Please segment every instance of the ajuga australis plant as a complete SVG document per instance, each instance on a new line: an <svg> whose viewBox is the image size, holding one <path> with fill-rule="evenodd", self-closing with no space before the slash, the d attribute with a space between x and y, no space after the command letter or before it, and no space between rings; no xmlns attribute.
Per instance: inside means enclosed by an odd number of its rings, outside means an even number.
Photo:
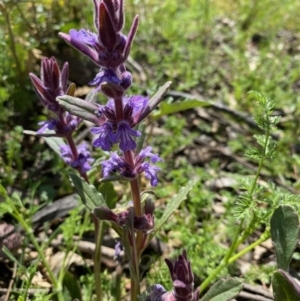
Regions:
<svg viewBox="0 0 300 301"><path fill-rule="evenodd" d="M95 289L98 301L104 300L101 287L100 253L104 223L113 228L119 237L116 247L116 259L123 249L129 264L131 282L130 289L130 300L163 301L197 301L203 292L207 292L201 300L225 301L235 297L242 288L241 281L234 279L220 280L207 291L207 287L217 278L220 272L239 257L270 237L269 218L279 203L273 203L268 212L261 213L257 209L255 195L259 195L261 189L257 182L264 161L274 157L276 145L272 140L271 131L280 119L271 115L274 104L259 94L254 94L264 111L261 117L257 118L258 125L266 134L256 136L260 148L252 148L248 155L252 158L258 160L258 170L254 178L245 180L244 188L245 192L241 197L236 207L235 214L239 223L238 231L224 258L216 268L198 288L194 288L194 274L185 249L175 261L165 259L172 280L173 288L168 291L160 284L151 285L146 292L140 292L141 273L140 268L143 252L155 234L185 198L194 185L192 180L179 193L170 199L160 219L155 220L155 202L152 195L146 191L141 191L140 177L145 176L153 187L157 186L159 179L158 174L160 170L159 164L162 160L149 145L144 145L144 132L143 121L156 107L161 102L171 83L167 81L152 98L139 95L130 95L130 88L132 84L132 75L126 68L126 63L137 32L139 17L134 17L128 34L122 32L125 20L123 0L93 0L95 32L84 29L72 29L67 33L59 33L61 38L92 61L99 67L99 71L94 79L89 83L94 89L85 100L74 97L76 89L74 84L68 84L68 62L60 69L55 57L42 59L40 78L30 73L31 80L38 97L50 114L46 121L39 123L39 128L33 135L51 138L55 137L60 139L58 151L64 162L80 174L70 173L70 178L83 202L90 211L94 221L96 246L94 259ZM90 169L97 170L98 159L91 157L91 150L86 142L76 145L75 134L83 120L91 122L90 132L94 135L92 146L106 152L108 157L100 162L101 172L101 183L123 180L129 182L132 201L129 206L117 211L108 206L109 201L90 182ZM251 234L263 222L267 229L260 239L236 254L236 250ZM279 270L278 273L293 286L298 295L299 288L284 270ZM64 300L59 284L52 274L51 278L57 290L57 300ZM97 92L107 97L106 105L97 103ZM115 294L115 300L121 300L120 295ZM48 266L48 271L51 276L51 271ZM46 260L42 262L47 265Z"/></svg>

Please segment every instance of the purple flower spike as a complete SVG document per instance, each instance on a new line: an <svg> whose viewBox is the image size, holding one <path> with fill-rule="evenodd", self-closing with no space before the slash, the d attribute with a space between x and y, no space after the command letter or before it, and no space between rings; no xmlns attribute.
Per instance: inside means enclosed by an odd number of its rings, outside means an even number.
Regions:
<svg viewBox="0 0 300 301"><path fill-rule="evenodd" d="M78 153L77 159L74 159L74 157L69 145L64 145L60 146L61 155L66 164L67 164L74 168L79 170L81 173L85 173L91 169L91 168L90 164L95 160L90 157L91 153L88 151L88 147L86 143L83 143L77 147L77 155Z"/></svg>
<svg viewBox="0 0 300 301"><path fill-rule="evenodd" d="M133 137L137 137L141 136L141 133L131 128L127 121L122 121L118 123L117 130L115 137L115 142L120 142L119 145L121 150L125 152L125 151L132 150L136 148L136 143L133 138Z"/></svg>
<svg viewBox="0 0 300 301"><path fill-rule="evenodd" d="M173 288L172 295L175 299L166 298L162 298L162 301L192 301L197 301L199 296L199 290L194 291L194 276L191 269L191 263L187 259L187 255L186 250L183 250L182 254L178 256L178 259L173 263L170 259L165 259L165 261L168 266L173 282Z"/></svg>
<svg viewBox="0 0 300 301"><path fill-rule="evenodd" d="M85 55L91 58L95 63L101 67L105 67L109 69L116 70L125 63L129 53L133 39L137 30L138 22L138 17L135 17L128 35L127 37L121 33L124 23L123 0L94 0L95 14L95 25L98 33L96 34L83 29L77 31L73 29L68 34L60 33L60 35L63 39Z"/></svg>
<svg viewBox="0 0 300 301"><path fill-rule="evenodd" d="M41 80L35 74L31 73L29 74L33 85L38 96L43 105L49 110L57 114L63 113L63 110L56 101L56 97L64 95L67 93L67 82L69 70L68 63L65 63L61 71L60 70L56 61L54 57L50 58L46 58L42 60L41 73Z"/></svg>
<svg viewBox="0 0 300 301"><path fill-rule="evenodd" d="M95 134L99 134L99 137L94 140L93 142L93 146L102 148L102 150L107 151L108 151L112 148L111 147L115 140L115 134L114 134L112 125L110 122L106 122L99 127L92 127L91 129L91 133Z"/></svg>

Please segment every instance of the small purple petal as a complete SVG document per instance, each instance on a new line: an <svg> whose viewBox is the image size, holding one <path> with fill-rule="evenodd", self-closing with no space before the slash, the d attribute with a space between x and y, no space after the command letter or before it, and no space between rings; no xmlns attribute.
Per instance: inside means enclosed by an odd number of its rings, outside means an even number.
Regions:
<svg viewBox="0 0 300 301"><path fill-rule="evenodd" d="M111 158L108 160L102 161L103 172L103 176L106 177L110 175L110 173L112 173L118 171L119 167L120 166L124 164L125 164L125 162L122 158L118 156L116 152L114 152L111 154Z"/></svg>
<svg viewBox="0 0 300 301"><path fill-rule="evenodd" d="M123 74L122 72L121 79L121 85L124 89L128 89L131 86L132 82L132 76L130 72L126 71Z"/></svg>
<svg viewBox="0 0 300 301"><path fill-rule="evenodd" d="M95 85L99 86L101 83L106 82L112 82L112 83L120 85L121 83L121 81L114 72L113 70L105 68L103 71L102 69L90 83L89 81L89 85Z"/></svg>
<svg viewBox="0 0 300 301"><path fill-rule="evenodd" d="M76 169L78 169L81 173L85 173L91 169L90 163L91 163L95 160L90 157L91 153L88 151L88 147L86 143L83 143L77 147L77 153L78 155L76 160L75 160L72 152L69 146L70 145L61 145L60 147L61 155L65 163Z"/></svg>
<svg viewBox="0 0 300 301"><path fill-rule="evenodd" d="M121 262L122 258L122 252L124 249L124 248L121 242L118 240L115 245L115 259L119 262Z"/></svg>
<svg viewBox="0 0 300 301"><path fill-rule="evenodd" d="M115 136L113 130L112 124L108 122L105 123L99 127L92 127L91 129L91 133L95 134L99 134L99 137L94 140L93 142L93 146L96 147L100 148L105 151L109 151L111 148L111 147L115 140Z"/></svg>
<svg viewBox="0 0 300 301"><path fill-rule="evenodd" d="M117 130L115 137L115 142L119 142L120 149L125 152L125 151L132 150L136 148L136 143L133 139L132 137L137 137L141 136L141 133L131 128L127 121L122 121L118 123Z"/></svg>
<svg viewBox="0 0 300 301"><path fill-rule="evenodd" d="M42 127L36 132L39 133L39 134L42 133L47 129L50 130L53 130L55 127L57 123L57 120L53 119L45 121L44 121L37 123Z"/></svg>
<svg viewBox="0 0 300 301"><path fill-rule="evenodd" d="M98 59L98 55L99 57L97 50L94 49L95 46L94 44L94 47L90 46L90 44L87 44L84 42L79 38L78 37L78 33L75 29L74 33L72 30L72 38L70 35L62 33L59 33L59 36L69 43L75 48L82 53L87 56L91 59L97 64L99 64ZM80 38L80 33L79 36Z"/></svg>
<svg viewBox="0 0 300 301"><path fill-rule="evenodd" d="M145 173L146 178L150 179L150 182L153 187L157 186L158 182L158 180L156 174L157 172L161 170L159 167L155 166L152 165L147 162L145 162L141 164L139 172L144 171Z"/></svg>
<svg viewBox="0 0 300 301"><path fill-rule="evenodd" d="M96 34L91 32L84 29L81 29L78 31L74 29L71 29L69 32L71 39L70 38L71 43L75 40L88 45L92 46L96 46L98 42L97 36Z"/></svg>
<svg viewBox="0 0 300 301"><path fill-rule="evenodd" d="M110 159L105 161L102 161L101 164L103 168L103 175L104 177L108 177L111 173L114 173L118 172L121 176L127 177L131 177L129 178L135 177L135 173L127 162L115 152L114 151L111 155Z"/></svg>
<svg viewBox="0 0 300 301"><path fill-rule="evenodd" d="M139 154L137 158L137 160L142 161L147 157L151 159L149 160L153 163L156 163L162 161L163 161L159 156L158 154L154 154L150 151L152 151L152 147L151 146L147 146L149 147L144 148Z"/></svg>

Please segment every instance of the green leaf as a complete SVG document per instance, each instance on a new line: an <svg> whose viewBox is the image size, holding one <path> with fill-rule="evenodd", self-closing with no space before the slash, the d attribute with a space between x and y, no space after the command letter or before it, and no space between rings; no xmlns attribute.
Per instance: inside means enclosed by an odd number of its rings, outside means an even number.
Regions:
<svg viewBox="0 0 300 301"><path fill-rule="evenodd" d="M291 206L284 205L277 208L274 212L271 218L271 236L275 249L277 260L277 264L278 268L288 271L289 264L295 249L298 243L299 233L299 220L297 214Z"/></svg>
<svg viewBox="0 0 300 301"><path fill-rule="evenodd" d="M228 301L232 299L237 296L242 289L243 288L243 284L238 280L236 279L230 278L228 279L221 279L210 288L209 290L200 301Z"/></svg>
<svg viewBox="0 0 300 301"><path fill-rule="evenodd" d="M113 175L111 176L110 176L100 179L100 183L105 183L115 181L127 181L127 182L131 180L127 177L125 177L118 175Z"/></svg>
<svg viewBox="0 0 300 301"><path fill-rule="evenodd" d="M300 287L299 285L292 277L282 270L278 270L274 272L272 282L274 298L274 301L299 301L300 299Z"/></svg>
<svg viewBox="0 0 300 301"><path fill-rule="evenodd" d="M197 182L193 181L189 181L186 186L187 187L182 187L177 194L172 197L170 201L167 205L164 211L164 213L160 219L157 223L156 230L158 230L168 219L172 214L179 206L183 200L185 200L188 194L195 184Z"/></svg>
<svg viewBox="0 0 300 301"><path fill-rule="evenodd" d="M144 118L148 116L150 112L152 112L161 101L164 96L167 92L172 82L170 81L168 82L167 82L161 87L159 89L150 99L147 104L147 106L145 110L143 110L143 111L139 117L138 122L141 122Z"/></svg>
<svg viewBox="0 0 300 301"><path fill-rule="evenodd" d="M80 301L82 300L81 289L79 284L75 276L68 271L67 270L64 274L63 282L63 286L67 289L71 297L71 300L77 299Z"/></svg>
<svg viewBox="0 0 300 301"><path fill-rule="evenodd" d="M27 274L28 271L27 270L13 254L7 247L3 246L2 248L2 252L13 262L18 266L18 270L23 273Z"/></svg>
<svg viewBox="0 0 300 301"><path fill-rule="evenodd" d="M65 96L61 96L56 99L58 102L62 107L73 115L77 116L85 120L87 120L93 123L97 123L97 117L96 113L98 109L96 105L89 101L83 100L79 98L74 97L67 95L63 95Z"/></svg>
<svg viewBox="0 0 300 301"><path fill-rule="evenodd" d="M257 100L260 104L265 105L267 103L268 99L265 95L259 92L255 91L250 91L247 93Z"/></svg>
<svg viewBox="0 0 300 301"><path fill-rule="evenodd" d="M8 198L8 195L6 190L0 182L0 196L1 194L4 198Z"/></svg>
<svg viewBox="0 0 300 301"><path fill-rule="evenodd" d="M150 108L150 110L154 109L157 105L162 99L167 92L170 87L172 83L171 81L168 81L161 87L159 89L150 99L148 103L148 105Z"/></svg>
<svg viewBox="0 0 300 301"><path fill-rule="evenodd" d="M27 135L30 135L40 137L57 137L57 133L54 131L48 131L41 133L35 132L37 131L28 130L24 130L23 133Z"/></svg>
<svg viewBox="0 0 300 301"><path fill-rule="evenodd" d="M92 211L95 207L102 206L107 206L107 205L102 195L102 194L99 193L94 185L86 183L86 181L75 174L71 173L69 175L71 179L71 180L80 196L83 203Z"/></svg>
<svg viewBox="0 0 300 301"><path fill-rule="evenodd" d="M102 195L104 199L106 202L107 206L111 209L115 207L116 202L118 198L118 196L114 188L114 186L112 183L108 182L101 185L98 190Z"/></svg>
<svg viewBox="0 0 300 301"><path fill-rule="evenodd" d="M154 118L157 119L163 116L172 114L174 113L183 111L194 108L199 107L211 105L210 103L204 101L196 100L184 100L186 101L177 102L169 104L167 103L161 103L159 112L153 115Z"/></svg>
<svg viewBox="0 0 300 301"><path fill-rule="evenodd" d="M46 142L53 151L54 151L59 155L61 155L60 148L60 146L65 144L64 140L62 138L58 137L46 137L44 138Z"/></svg>

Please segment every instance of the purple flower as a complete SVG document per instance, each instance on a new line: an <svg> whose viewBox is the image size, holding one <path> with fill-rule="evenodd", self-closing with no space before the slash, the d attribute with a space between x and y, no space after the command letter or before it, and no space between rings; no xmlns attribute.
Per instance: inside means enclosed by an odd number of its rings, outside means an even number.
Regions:
<svg viewBox="0 0 300 301"><path fill-rule="evenodd" d="M198 301L199 297L199 289L194 290L194 276L191 270L191 264L187 259L187 255L184 249L181 256L180 254L178 258L174 263L168 259L165 260L168 266L173 282L173 292L167 292L162 285L158 284L154 285L149 288L147 297L146 301Z"/></svg>
<svg viewBox="0 0 300 301"><path fill-rule="evenodd" d="M66 112L60 116L57 120L56 122L55 129L56 133L61 135L64 136L65 136L73 132L78 126L82 120L82 119L76 116L74 116L67 112Z"/></svg>
<svg viewBox="0 0 300 301"><path fill-rule="evenodd" d="M61 108L56 100L56 97L64 95L67 93L67 83L69 70L68 63L65 63L61 71L60 70L56 61L54 57L49 58L42 59L41 72L41 80L35 74L31 73L29 75L36 92L40 100L45 107L56 114L59 114L63 112L63 109Z"/></svg>
<svg viewBox="0 0 300 301"><path fill-rule="evenodd" d="M148 157L152 163L155 163L162 160L158 155L151 152L152 148L151 147L147 147L141 151L134 159L134 166L130 166L130 164L126 162L125 158L120 156L115 152L112 153L110 159L106 160L101 163L103 168L103 177L108 177L112 173L119 173L121 176L129 178L135 178L137 174L145 173L145 176L149 179L152 186L156 186L158 184L158 180L156 174L157 172L161 170L159 167L155 166L144 160Z"/></svg>
<svg viewBox="0 0 300 301"><path fill-rule="evenodd" d="M126 162L124 158L119 156L116 152L113 152L109 160L103 161L101 162L103 169L103 175L104 177L108 177L111 173L118 173L122 176L130 178L134 178L136 175L132 167Z"/></svg>
<svg viewBox="0 0 300 301"><path fill-rule="evenodd" d="M115 140L115 135L113 131L112 123L108 122L105 122L105 123L98 127L92 127L91 129L91 133L95 134L99 134L98 138L96 138L93 142L93 146L95 147L99 147L103 150L105 151L109 151L111 148L111 147Z"/></svg>
<svg viewBox="0 0 300 301"><path fill-rule="evenodd" d="M91 153L88 151L88 147L86 143L83 143L77 147L77 158L75 159L69 145L64 145L60 146L61 155L65 163L76 169L78 169L81 173L85 173L91 169L91 168L90 164L95 160L90 157Z"/></svg>
<svg viewBox="0 0 300 301"><path fill-rule="evenodd" d="M70 30L69 34L60 33L60 35L63 39L85 55L91 58L97 65L111 69L116 69L124 65L129 53L133 39L137 30L138 22L138 17L136 16L132 24L131 28L127 37L121 33L124 23L123 0L117 0L113 1L109 0L94 0L95 14L95 26L98 32L97 34L82 29L78 31L74 30Z"/></svg>
<svg viewBox="0 0 300 301"><path fill-rule="evenodd" d="M114 256L117 261L121 263L122 259L122 253L124 249L124 248L120 240L117 240L115 246L115 256Z"/></svg>
<svg viewBox="0 0 300 301"><path fill-rule="evenodd" d="M150 146L147 147L141 150L139 154L136 159L136 162L141 162L146 158L148 157L152 163L156 163L163 160L159 157L159 155L158 154L154 154L150 151L152 151L152 147Z"/></svg>
<svg viewBox="0 0 300 301"><path fill-rule="evenodd" d="M120 149L125 152L125 151L132 150L136 148L136 143L133 138L133 137L137 137L142 136L140 132L131 128L131 127L127 121L120 121L117 126L117 130L115 136L115 142L119 142Z"/></svg>
<svg viewBox="0 0 300 301"><path fill-rule="evenodd" d="M147 162L144 162L140 167L139 172L142 172L142 170L145 174L146 178L150 179L150 182L153 187L157 186L158 182L158 180L156 174L157 172L161 170L159 167L155 166L152 165Z"/></svg>
<svg viewBox="0 0 300 301"><path fill-rule="evenodd" d="M92 85L97 85L99 90L100 89L101 89L100 85L104 82L114 83L115 84L120 85L122 81L118 78L114 71L110 69L105 68L99 72L96 76L89 84Z"/></svg>
<svg viewBox="0 0 300 301"><path fill-rule="evenodd" d="M40 122L37 124L41 126L39 130L37 132L38 134L42 134L46 129L51 130L55 129L56 123L57 125L57 120L55 119L51 119L49 120Z"/></svg>
<svg viewBox="0 0 300 301"><path fill-rule="evenodd" d="M41 127L37 132L39 134L43 134L47 129L50 130L54 130L58 137L59 136L66 136L74 131L78 126L82 120L78 117L72 115L67 112L64 112L66 113L60 115L60 118L55 118L45 121L37 123L42 126Z"/></svg>
<svg viewBox="0 0 300 301"><path fill-rule="evenodd" d="M135 137L140 137L142 133L132 128L136 125L135 121L138 120L138 117L147 105L148 98L141 96L133 96L129 97L122 97L123 105L124 120L118 121L117 118L116 109L114 99L110 98L105 106L99 106L97 114L99 121L100 126L91 128L91 132L94 134L99 134L98 138L95 139L93 143L94 147L99 147L106 151L111 149L112 144L119 143L120 149L123 151L134 150L136 147Z"/></svg>
<svg viewBox="0 0 300 301"><path fill-rule="evenodd" d="M121 77L121 81L120 85L126 90L127 89L131 86L132 82L132 76L130 72L126 71L124 72L122 72Z"/></svg>
<svg viewBox="0 0 300 301"><path fill-rule="evenodd" d="M150 151L152 151L152 147L149 146L144 149L142 149L135 159L135 169L138 174L142 173L143 171L145 174L146 178L150 179L150 182L153 187L157 186L158 182L157 178L156 173L161 170L159 167L153 165L148 162L144 162L145 159L148 158L150 159L150 162L155 163L163 160L157 155L159 154L154 154Z"/></svg>
<svg viewBox="0 0 300 301"><path fill-rule="evenodd" d="M131 125L133 127L138 124L140 116L144 110L147 106L148 101L148 97L145 97L140 95L137 95L129 97L125 97L123 98L124 108L124 117Z"/></svg>
<svg viewBox="0 0 300 301"><path fill-rule="evenodd" d="M119 98L123 96L126 89L128 89L132 83L132 77L131 73L125 70L126 71L119 71L124 68L121 68L115 71L119 74L117 75L114 70L107 68L101 68L100 72L99 72L93 80L88 84L92 85L96 85L96 91L100 91L108 97L115 98Z"/></svg>
<svg viewBox="0 0 300 301"><path fill-rule="evenodd" d="M37 94L40 100L45 107L56 115L55 117L49 120L38 123L42 127L36 132L41 135L43 134L45 130L54 130L57 136L67 136L75 130L81 121L81 118L72 115L67 112L60 106L56 100L57 97L62 96L66 94L73 95L75 90L67 86L68 75L69 71L68 67L68 63L65 63L61 71L60 70L54 57L48 58L42 59L41 74L41 80L35 75L31 73L29 74Z"/></svg>

